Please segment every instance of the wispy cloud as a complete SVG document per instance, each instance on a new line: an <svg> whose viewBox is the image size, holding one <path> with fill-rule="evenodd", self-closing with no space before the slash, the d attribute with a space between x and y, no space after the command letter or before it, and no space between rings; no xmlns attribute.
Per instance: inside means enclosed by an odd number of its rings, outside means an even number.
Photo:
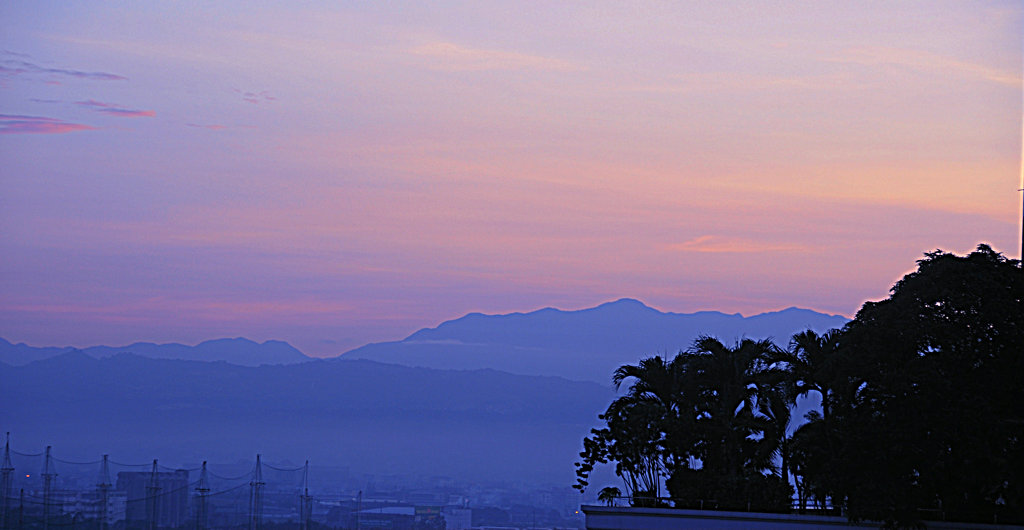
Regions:
<svg viewBox="0 0 1024 530"><path fill-rule="evenodd" d="M248 91L243 91L236 88L231 89L236 93L241 95L243 100L252 104L260 104L275 101L278 99L267 91L254 92Z"/></svg>
<svg viewBox="0 0 1024 530"><path fill-rule="evenodd" d="M155 117L155 111L151 110L128 109L115 104L106 103L93 100L78 101L74 104L89 108L97 112L101 112L109 115L121 117Z"/></svg>
<svg viewBox="0 0 1024 530"><path fill-rule="evenodd" d="M584 70L579 66L560 59L500 50L464 47L450 42L434 42L418 46L410 50L411 54L429 59L431 68L448 71L526 70L573 71Z"/></svg>
<svg viewBox="0 0 1024 530"><path fill-rule="evenodd" d="M227 126L218 124L207 124L185 123L188 127L208 129L211 130L222 130L227 128Z"/></svg>
<svg viewBox="0 0 1024 530"><path fill-rule="evenodd" d="M91 72L78 70L59 68L51 68L45 67L19 59L9 59L0 62L0 75L11 76L30 74L56 75L67 76L80 79L113 81L111 80L127 80L128 78L123 76L106 72Z"/></svg>
<svg viewBox="0 0 1024 530"><path fill-rule="evenodd" d="M740 91L745 92L776 89L785 90L834 90L841 87L849 88L854 85L849 75L844 73L793 76L754 74L739 72L714 72L710 73L695 73L670 76L666 82L642 84L630 86L623 90L633 92L679 94L702 92L707 93L716 93L728 91Z"/></svg>
<svg viewBox="0 0 1024 530"><path fill-rule="evenodd" d="M841 53L828 59L832 62L866 65L885 65L905 67L921 71L928 71L983 79L993 82L1013 86L1021 86L1021 77L1016 73L924 51L902 48L866 46L846 49Z"/></svg>
<svg viewBox="0 0 1024 530"><path fill-rule="evenodd" d="M782 244L761 242L743 238L728 237L705 235L684 242L666 245L667 250L685 252L712 253L750 253L773 252L793 252L810 251L810 247L794 244Z"/></svg>
<svg viewBox="0 0 1024 530"><path fill-rule="evenodd" d="M19 115L0 115L0 134L57 134L85 130L95 130L96 128L88 125L72 123L53 118Z"/></svg>

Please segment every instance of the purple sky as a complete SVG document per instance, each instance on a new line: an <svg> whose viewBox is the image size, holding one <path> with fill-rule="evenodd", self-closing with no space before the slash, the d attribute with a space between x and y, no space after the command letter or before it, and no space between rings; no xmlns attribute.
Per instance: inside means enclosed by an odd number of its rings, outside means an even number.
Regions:
<svg viewBox="0 0 1024 530"><path fill-rule="evenodd" d="M343 6L314 2L117 3L15 2L0 3L0 254L0 337L37 345L122 344L139 340L189 342L228 336L286 340L312 355L332 355L371 341L390 340L470 311L507 312L554 306L573 310L628 295L669 311L718 310L751 314L794 305L851 316L865 299L878 299L927 250L967 251L983 241L1016 258L1020 212L1022 9L1020 2L757 2L721 7L710 3L390 2Z"/></svg>

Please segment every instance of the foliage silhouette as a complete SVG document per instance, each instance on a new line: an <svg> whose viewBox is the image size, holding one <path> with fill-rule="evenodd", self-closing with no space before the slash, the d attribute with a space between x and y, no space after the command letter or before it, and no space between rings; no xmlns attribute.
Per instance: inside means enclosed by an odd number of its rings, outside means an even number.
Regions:
<svg viewBox="0 0 1024 530"><path fill-rule="evenodd" d="M819 335L810 330L794 335L784 351L768 341L744 340L730 347L711 337L701 337L671 360L655 356L617 369L612 379L617 388L628 380L632 386L600 416L608 425L586 438L577 468L577 488L583 491L594 465L613 461L629 496L658 496L663 481L677 507L714 507L723 509L788 510L791 500L790 473L802 508L808 500L842 509L851 520L873 519L891 526L915 526L924 518L976 521L1024 522L1024 384L1024 273L1018 263L981 244L966 257L939 251L927 253L916 269L895 284L888 299L866 303L846 327ZM787 432L796 398L814 393L821 396L822 413L812 412L790 440Z"/></svg>
<svg viewBox="0 0 1024 530"><path fill-rule="evenodd" d="M621 496L621 491L618 487L609 486L601 489L598 494L597 498L608 506L613 506L617 498Z"/></svg>
<svg viewBox="0 0 1024 530"><path fill-rule="evenodd" d="M635 505L651 503L650 497L659 497L663 480L677 504L698 503L709 494L722 506L775 510L788 505L788 486L780 478L769 482L764 473L779 473L774 464L788 423L792 391L788 390L786 373L771 367L777 348L769 341L744 340L730 348L713 337L701 337L686 351L669 360L657 356L641 360L637 365L621 366L612 377L617 387L628 379L632 383L626 394L614 401L600 417L608 424L605 429L596 429L585 439L581 462L577 462L578 489L584 489L594 465L612 460Z"/></svg>
<svg viewBox="0 0 1024 530"><path fill-rule="evenodd" d="M854 320L845 327L828 364L832 379L820 389L830 404L829 414L814 418L795 434L800 474L814 495L845 507L850 518L880 520L896 526L913 525L924 515L960 520L1024 522L1024 387L1019 380L1024 371L1024 275L1017 261L1008 259L984 244L965 257L939 251L926 254L916 270L897 282L887 300L865 303Z"/></svg>

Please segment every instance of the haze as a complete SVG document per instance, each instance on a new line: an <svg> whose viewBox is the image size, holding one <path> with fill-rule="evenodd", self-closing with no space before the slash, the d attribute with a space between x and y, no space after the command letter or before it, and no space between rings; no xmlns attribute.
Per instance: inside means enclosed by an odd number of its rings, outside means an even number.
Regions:
<svg viewBox="0 0 1024 530"><path fill-rule="evenodd" d="M981 240L1008 254L1016 254L1020 200L1022 8L1019 2L751 3L742 7L667 3L377 3L350 5L226 2L212 4L13 2L0 4L0 254L0 337L40 345L126 344L137 341L197 343L215 336L286 340L310 355L333 355L371 341L396 340L419 328L475 311L497 313L546 307L581 308L628 295L667 311L715 310L748 314L794 306L850 316L865 299L878 299L925 250L969 251Z"/></svg>

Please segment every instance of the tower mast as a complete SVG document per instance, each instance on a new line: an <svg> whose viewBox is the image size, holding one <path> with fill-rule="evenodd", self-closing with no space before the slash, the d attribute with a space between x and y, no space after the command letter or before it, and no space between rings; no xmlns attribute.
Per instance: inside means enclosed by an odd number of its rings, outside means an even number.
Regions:
<svg viewBox="0 0 1024 530"><path fill-rule="evenodd" d="M109 522L109 492L111 488L109 469L109 455L105 454L103 456L99 479L97 486L99 497L99 509L98 514L100 530L107 530Z"/></svg>
<svg viewBox="0 0 1024 530"><path fill-rule="evenodd" d="M147 493L146 498L146 514L150 530L157 530L159 525L158 521L159 499L160 486L158 474L158 460L154 458L150 477L149 484L146 489Z"/></svg>
<svg viewBox="0 0 1024 530"><path fill-rule="evenodd" d="M208 512L207 497L210 491L207 467L207 462L203 461L199 481L196 490L198 503L196 517L196 530L206 530L208 523Z"/></svg>
<svg viewBox="0 0 1024 530"><path fill-rule="evenodd" d="M250 515L249 530L261 530L262 526L263 496L263 489L264 485L261 466L261 455L257 454L256 459L256 464L252 480L250 483Z"/></svg>
<svg viewBox="0 0 1024 530"><path fill-rule="evenodd" d="M10 432L7 433L2 463L0 467L0 499L0 528L7 530L9 527L9 504L12 493L12 484L14 468L10 456L10 450L9 446Z"/></svg>
<svg viewBox="0 0 1024 530"><path fill-rule="evenodd" d="M309 462L307 459L303 471L303 492L300 503L300 524L302 530L309 530L309 524L311 516L312 506L312 498L309 494L308 482L309 474Z"/></svg>
<svg viewBox="0 0 1024 530"><path fill-rule="evenodd" d="M52 446L46 446L44 469L42 476L44 481L43 510L43 530L47 530L49 525L49 520L50 506L52 502L53 484L57 474L53 465L51 450Z"/></svg>

